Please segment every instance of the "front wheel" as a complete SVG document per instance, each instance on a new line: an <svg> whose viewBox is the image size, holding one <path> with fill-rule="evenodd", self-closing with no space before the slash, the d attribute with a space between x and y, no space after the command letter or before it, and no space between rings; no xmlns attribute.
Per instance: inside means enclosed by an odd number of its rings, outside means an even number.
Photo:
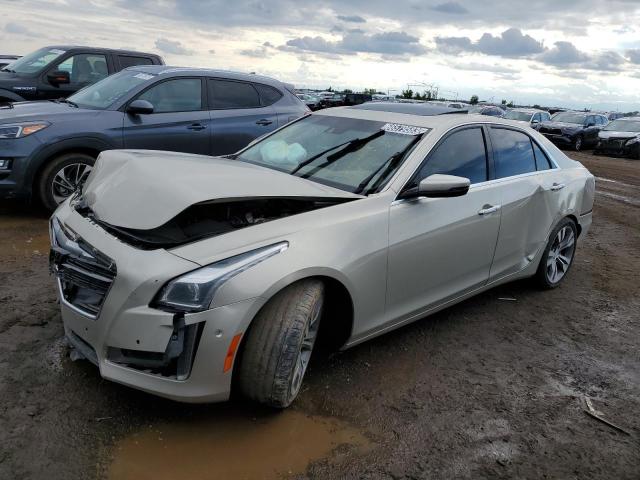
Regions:
<svg viewBox="0 0 640 480"><path fill-rule="evenodd" d="M577 234L577 229L575 224L570 218L565 218L552 232L540 262L536 275L536 279L539 285L549 289L557 287L566 276L573 262L575 253Z"/></svg>
<svg viewBox="0 0 640 480"><path fill-rule="evenodd" d="M324 297L324 284L315 278L298 282L286 288L274 296L262 309L255 318L247 336L237 372L239 389L244 396L275 408L286 408L294 401L298 394L313 350L321 317Z"/></svg>
<svg viewBox="0 0 640 480"><path fill-rule="evenodd" d="M583 141L582 136L577 136L575 140L574 139L574 144L573 146L574 150L578 152L582 150L583 145Z"/></svg>
<svg viewBox="0 0 640 480"><path fill-rule="evenodd" d="M95 159L89 155L80 153L68 153L55 158L47 165L40 176L39 185L39 197L44 207L51 211L55 210L56 207L83 185L90 173L95 163Z"/></svg>

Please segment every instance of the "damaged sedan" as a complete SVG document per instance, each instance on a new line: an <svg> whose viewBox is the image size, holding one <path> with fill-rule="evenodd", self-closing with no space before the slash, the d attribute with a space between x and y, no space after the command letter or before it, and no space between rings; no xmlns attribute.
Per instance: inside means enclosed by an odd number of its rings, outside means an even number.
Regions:
<svg viewBox="0 0 640 480"><path fill-rule="evenodd" d="M537 132L497 118L459 114L425 116L339 107L310 114L259 139L236 154L215 158L189 154L135 150L102 152L83 189L64 202L51 217L51 269L56 279L66 337L77 353L97 365L104 378L174 400L190 402L227 401L232 391L275 408L285 408L296 399L316 343L344 349L416 320L497 285L529 276L544 288L555 288L566 278L575 256L577 242L590 228L595 187L594 178L579 162L571 160Z"/></svg>
<svg viewBox="0 0 640 480"><path fill-rule="evenodd" d="M593 153L598 154L621 156L636 159L640 159L640 117L628 117L614 120L600 131L598 137L598 142Z"/></svg>

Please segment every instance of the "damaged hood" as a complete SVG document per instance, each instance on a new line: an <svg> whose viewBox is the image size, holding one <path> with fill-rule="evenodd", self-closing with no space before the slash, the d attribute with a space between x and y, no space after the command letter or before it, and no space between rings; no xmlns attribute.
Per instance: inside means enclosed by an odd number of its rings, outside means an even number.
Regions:
<svg viewBox="0 0 640 480"><path fill-rule="evenodd" d="M170 152L141 150L113 150L102 153L83 188L84 204L91 209L96 219L114 226L139 230L153 229L166 223L191 205L213 200L268 197L363 198L358 195L310 181L281 172L239 161L221 158Z"/></svg>
<svg viewBox="0 0 640 480"><path fill-rule="evenodd" d="M636 132L615 131L611 130L601 130L598 135L600 139L608 139L613 138L624 139L628 139L640 136L640 133Z"/></svg>

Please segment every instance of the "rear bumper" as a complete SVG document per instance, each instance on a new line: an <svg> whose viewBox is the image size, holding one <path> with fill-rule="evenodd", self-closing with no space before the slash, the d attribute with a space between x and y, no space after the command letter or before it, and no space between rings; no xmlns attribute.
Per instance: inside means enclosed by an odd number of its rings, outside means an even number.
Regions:
<svg viewBox="0 0 640 480"><path fill-rule="evenodd" d="M587 235L592 223L592 212L588 212L588 213L580 215L578 221L580 228L580 233L579 238L582 239Z"/></svg>

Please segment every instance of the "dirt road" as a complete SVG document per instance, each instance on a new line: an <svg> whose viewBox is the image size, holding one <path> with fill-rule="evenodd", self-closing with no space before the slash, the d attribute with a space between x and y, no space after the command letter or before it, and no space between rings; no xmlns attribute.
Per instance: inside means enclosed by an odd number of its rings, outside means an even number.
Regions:
<svg viewBox="0 0 640 480"><path fill-rule="evenodd" d="M290 411L275 413L237 402L222 405L198 406L175 404L103 380L88 362L71 362L67 357L52 279L47 272L47 215L22 205L2 203L0 214L0 479L197 478L368 478L373 479L476 478L638 479L640 473L640 162L593 156L589 153L573 154L598 177L593 229L578 249L576 262L565 284L553 291L542 292L523 282L502 286L424 320L340 354L313 362L303 393ZM628 436L584 413L585 395L606 418L629 432Z"/></svg>

